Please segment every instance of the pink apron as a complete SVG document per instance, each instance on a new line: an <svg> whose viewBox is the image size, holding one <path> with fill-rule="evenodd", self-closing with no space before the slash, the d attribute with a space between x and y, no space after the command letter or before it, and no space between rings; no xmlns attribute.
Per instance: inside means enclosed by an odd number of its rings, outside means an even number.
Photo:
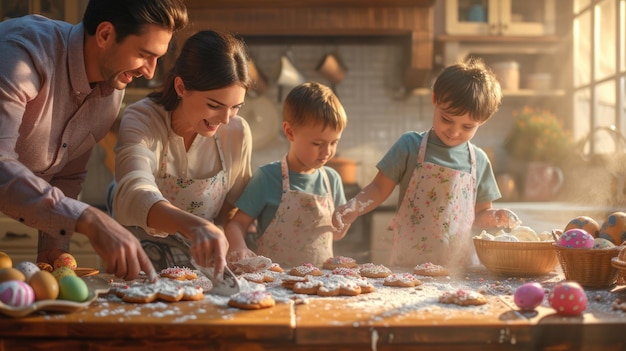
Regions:
<svg viewBox="0 0 626 351"><path fill-rule="evenodd" d="M329 180L324 168L320 168L324 178L328 194L322 196L289 189L289 172L285 155L281 162L282 180L282 197L276 214L258 241L257 254L265 256L284 267L293 267L308 263L321 267L322 263L327 259L333 256L332 214L334 210L334 204Z"/></svg>
<svg viewBox="0 0 626 351"><path fill-rule="evenodd" d="M216 134L214 138L222 166L222 170L212 177L205 179L192 179L173 176L167 173L167 160L169 145L169 139L164 147L157 176L155 181L163 196L175 206L183 210L211 221L217 216L227 195L228 187L228 176L219 138ZM175 266L193 267L190 262L191 256L189 248L190 243L180 235L170 235L166 237L152 236L139 228L132 231L140 240L144 249L155 266L157 270Z"/></svg>
<svg viewBox="0 0 626 351"><path fill-rule="evenodd" d="M476 185L476 172L474 147L469 143L471 166L471 174L430 163L424 162L429 133L426 133L421 141L416 167L412 175L405 195L391 226L394 230L394 236L391 261L392 266L412 267L418 264L429 262L446 266L470 263L473 250L471 239L471 233L474 216Z"/></svg>

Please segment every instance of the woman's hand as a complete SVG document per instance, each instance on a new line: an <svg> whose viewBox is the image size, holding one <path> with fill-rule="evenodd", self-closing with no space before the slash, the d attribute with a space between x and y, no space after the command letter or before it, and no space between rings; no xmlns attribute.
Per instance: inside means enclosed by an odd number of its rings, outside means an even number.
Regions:
<svg viewBox="0 0 626 351"><path fill-rule="evenodd" d="M190 251L195 262L201 266L206 267L214 267L215 277L222 277L226 263L226 256L229 245L222 229L207 220L205 225L194 227L187 231L181 234L187 238L191 243Z"/></svg>
<svg viewBox="0 0 626 351"><path fill-rule="evenodd" d="M227 256L227 264L232 267L232 263L240 261L240 260L256 256L256 254L252 251L246 247L242 247L230 247Z"/></svg>

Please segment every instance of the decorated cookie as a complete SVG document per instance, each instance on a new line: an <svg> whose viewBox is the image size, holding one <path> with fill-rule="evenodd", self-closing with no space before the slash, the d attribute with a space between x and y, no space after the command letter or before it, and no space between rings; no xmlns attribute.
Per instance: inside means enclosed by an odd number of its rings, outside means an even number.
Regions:
<svg viewBox="0 0 626 351"><path fill-rule="evenodd" d="M269 292L261 290L257 290L253 291L243 291L238 293L231 296L228 302L228 305L235 308L252 310L272 307L275 305L275 301L273 297Z"/></svg>
<svg viewBox="0 0 626 351"><path fill-rule="evenodd" d="M414 273L419 275L426 276L445 276L450 275L448 271L445 267L431 263L432 262L425 262L427 263L420 264L414 267Z"/></svg>
<svg viewBox="0 0 626 351"><path fill-rule="evenodd" d="M482 305L487 303L486 298L480 293L475 291L460 289L453 292L447 291L440 295L438 301L445 304L454 304L462 306L477 305Z"/></svg>
<svg viewBox="0 0 626 351"><path fill-rule="evenodd" d="M402 287L414 287L422 284L423 283L412 274L408 273L396 274L395 273L386 277L383 282L383 285L387 286Z"/></svg>
<svg viewBox="0 0 626 351"><path fill-rule="evenodd" d="M364 277L371 278L384 278L392 274L392 271L387 267L381 264L366 263L360 266L359 271L360 275Z"/></svg>
<svg viewBox="0 0 626 351"><path fill-rule="evenodd" d="M339 267L346 268L355 268L358 266L355 259L349 257L341 256L336 256L327 259L323 263L322 269L332 270Z"/></svg>

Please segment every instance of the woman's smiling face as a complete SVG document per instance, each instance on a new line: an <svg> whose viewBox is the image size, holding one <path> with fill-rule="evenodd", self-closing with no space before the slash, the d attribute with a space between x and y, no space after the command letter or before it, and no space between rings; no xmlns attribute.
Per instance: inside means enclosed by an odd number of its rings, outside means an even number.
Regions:
<svg viewBox="0 0 626 351"><path fill-rule="evenodd" d="M181 100L179 105L172 114L172 126L175 132L183 137L198 134L207 137L213 136L217 131L221 124L228 124L229 120L236 116L244 101L246 92L245 88L237 84L233 84L224 88L206 91L195 91L182 88L178 84L177 89Z"/></svg>

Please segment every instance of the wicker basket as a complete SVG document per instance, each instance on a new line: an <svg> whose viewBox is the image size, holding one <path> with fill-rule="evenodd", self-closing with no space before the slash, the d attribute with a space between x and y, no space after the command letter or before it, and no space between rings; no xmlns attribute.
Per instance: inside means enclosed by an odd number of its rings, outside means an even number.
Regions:
<svg viewBox="0 0 626 351"><path fill-rule="evenodd" d="M565 248L554 244L559 261L566 279L575 281L586 287L605 287L614 284L618 275L618 270L612 266L612 259L618 256L620 250L619 247L604 249L591 249Z"/></svg>
<svg viewBox="0 0 626 351"><path fill-rule="evenodd" d="M619 257L615 257L611 259L611 264L618 272L618 277L616 283L616 284L621 285L622 285L626 284L626 262L622 261Z"/></svg>
<svg viewBox="0 0 626 351"><path fill-rule="evenodd" d="M504 276L523 277L543 275L549 273L554 270L558 262L552 242L511 242L495 241L473 238L477 255L481 263L493 274Z"/></svg>

